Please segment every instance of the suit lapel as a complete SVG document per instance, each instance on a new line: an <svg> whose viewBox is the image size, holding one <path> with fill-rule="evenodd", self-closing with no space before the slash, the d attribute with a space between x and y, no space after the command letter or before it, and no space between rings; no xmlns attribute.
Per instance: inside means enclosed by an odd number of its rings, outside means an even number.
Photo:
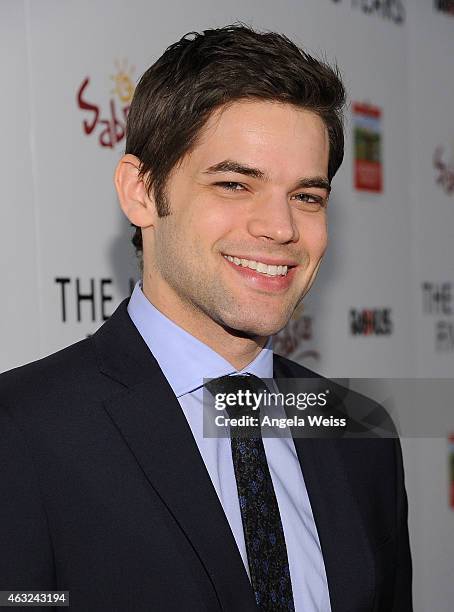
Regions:
<svg viewBox="0 0 454 612"><path fill-rule="evenodd" d="M171 388L151 353L129 318L126 300L94 337L101 369L107 375L122 383L127 389L105 402L105 408L118 428L148 480L194 548L210 579L222 610L256 611L254 595L237 547L223 510L183 412Z"/></svg>
<svg viewBox="0 0 454 612"><path fill-rule="evenodd" d="M347 612L372 610L374 582L373 560L366 536L362 518L347 475L345 463L342 454L342 444L354 444L355 440L300 438L295 437L294 442L308 493L320 541L327 576L332 612ZM275 356L274 363L274 378L284 378L318 376L302 367Z"/></svg>

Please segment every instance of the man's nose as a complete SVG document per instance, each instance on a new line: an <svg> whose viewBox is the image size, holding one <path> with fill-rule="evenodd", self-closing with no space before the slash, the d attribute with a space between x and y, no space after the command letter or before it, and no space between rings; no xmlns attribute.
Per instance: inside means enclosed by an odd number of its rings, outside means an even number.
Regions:
<svg viewBox="0 0 454 612"><path fill-rule="evenodd" d="M250 234L259 238L265 238L281 244L292 242L297 242L299 238L299 232L293 214L291 206L286 197L281 195L276 194L257 201L251 214L248 221L248 229Z"/></svg>

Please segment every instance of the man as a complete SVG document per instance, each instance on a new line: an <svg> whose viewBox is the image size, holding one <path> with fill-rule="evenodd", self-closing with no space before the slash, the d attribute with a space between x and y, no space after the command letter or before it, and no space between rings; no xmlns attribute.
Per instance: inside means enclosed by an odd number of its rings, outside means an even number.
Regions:
<svg viewBox="0 0 454 612"><path fill-rule="evenodd" d="M262 438L258 432L246 440L204 437L202 423L203 387L213 394L227 383L257 385L264 379L305 378L313 374L299 365L273 355L270 337L282 328L313 283L327 245L327 210L331 181L343 158L342 108L345 92L336 72L302 51L282 35L258 33L244 26L231 26L182 37L142 76L129 113L126 153L117 167L115 181L123 211L136 228L134 242L143 260L143 280L95 335L56 354L3 375L0 380L1 434L0 587L4 590L70 590L70 606L77 611L210 611L295 610L299 612L411 612L411 567L401 453L398 440Z"/></svg>

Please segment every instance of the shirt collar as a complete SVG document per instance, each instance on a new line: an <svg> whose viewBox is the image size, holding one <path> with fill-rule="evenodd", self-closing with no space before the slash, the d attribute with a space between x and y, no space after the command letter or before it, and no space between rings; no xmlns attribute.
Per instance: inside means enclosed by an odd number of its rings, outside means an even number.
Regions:
<svg viewBox="0 0 454 612"><path fill-rule="evenodd" d="M142 290L140 280L135 286L128 305L128 312L131 319L157 361L177 397L181 396L203 386L203 378L216 378L224 375L242 373L250 373L262 378L273 378L273 361L272 340L270 336L265 346L251 363L239 372L226 360L215 351L183 329L163 314L147 299Z"/></svg>

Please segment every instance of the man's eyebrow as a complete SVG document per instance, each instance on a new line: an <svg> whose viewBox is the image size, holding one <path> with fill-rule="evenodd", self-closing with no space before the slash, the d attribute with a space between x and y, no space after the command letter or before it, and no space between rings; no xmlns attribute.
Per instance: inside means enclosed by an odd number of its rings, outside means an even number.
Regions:
<svg viewBox="0 0 454 612"><path fill-rule="evenodd" d="M211 166L204 171L205 174L213 174L225 172L232 172L263 180L268 180L267 174L262 170L250 166L233 160L226 159L216 164ZM302 178L297 181L295 188L317 188L326 189L329 195L331 187L328 177L320 176Z"/></svg>
<svg viewBox="0 0 454 612"><path fill-rule="evenodd" d="M316 188L325 189L329 195L331 191L331 186L329 181L327 177L321 176L316 176L312 177L302 178L297 181L296 188Z"/></svg>
<svg viewBox="0 0 454 612"><path fill-rule="evenodd" d="M206 169L203 173L212 174L224 172L232 172L246 175L255 178L264 180L267 178L266 173L261 170L247 165L242 163L227 159L220 162Z"/></svg>

